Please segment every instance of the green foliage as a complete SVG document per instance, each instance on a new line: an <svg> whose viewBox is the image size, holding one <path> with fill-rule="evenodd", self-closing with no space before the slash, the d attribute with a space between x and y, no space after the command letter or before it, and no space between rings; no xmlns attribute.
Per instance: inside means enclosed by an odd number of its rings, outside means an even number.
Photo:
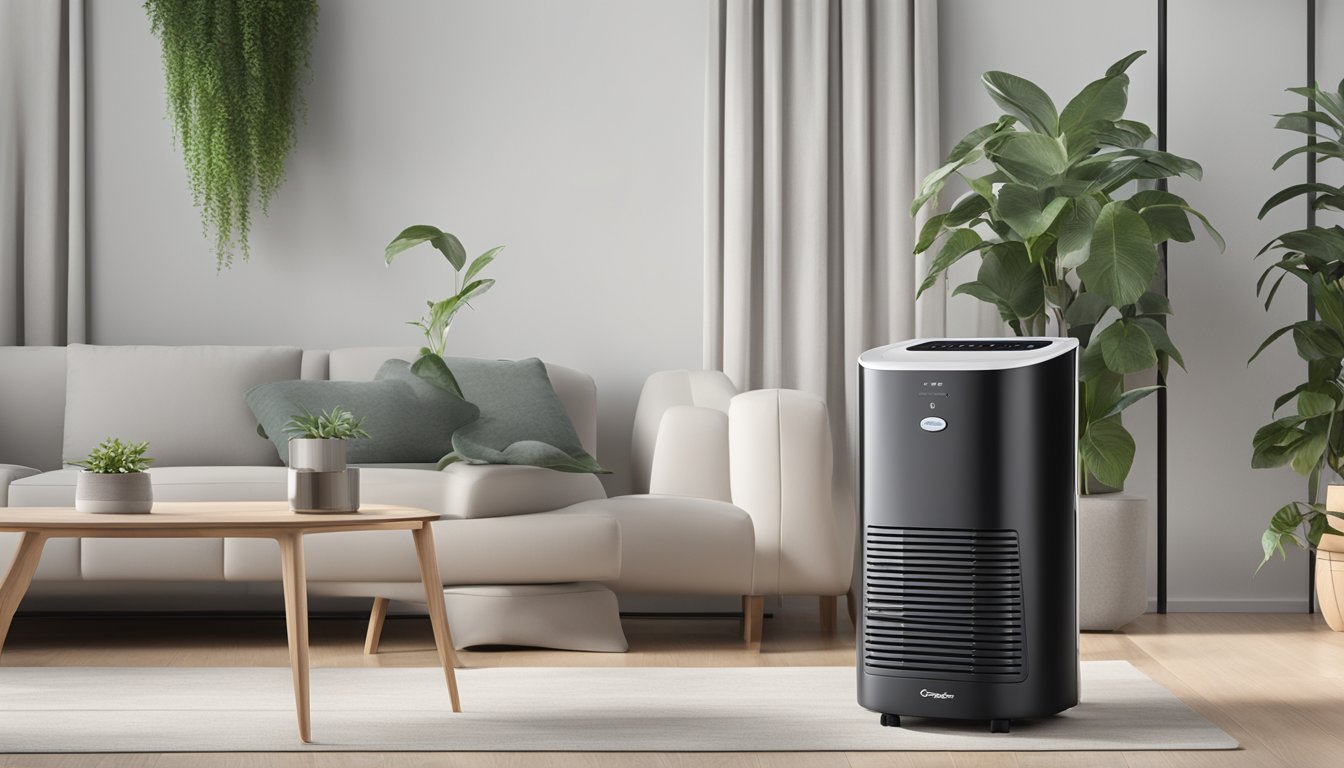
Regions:
<svg viewBox="0 0 1344 768"><path fill-rule="evenodd" d="M1081 343L1080 463L1085 491L1092 477L1106 486L1122 487L1132 465L1135 443L1118 416L1125 408L1157 389L1149 386L1124 391L1124 375L1157 369L1165 375L1170 361L1185 365L1164 327L1171 308L1165 296L1150 290L1158 268L1157 246L1166 241L1188 242L1195 238L1189 217L1196 217L1221 250L1223 238L1177 194L1145 188L1120 197L1150 181L1183 175L1198 180L1202 171L1196 162L1146 147L1154 133L1144 124L1122 118L1127 106L1128 66L1145 52L1138 51L1116 63L1060 109L1042 89L1023 78L1003 72L987 72L982 80L992 99L1007 113L994 123L976 128L951 150L944 165L925 178L910 211L916 216L954 176L963 179L971 189L947 211L931 216L922 227L914 253L936 252L919 292L934 286L950 267L972 252L980 256L977 278L954 289L995 306L1004 322L1018 335L1044 335L1048 320Z"/></svg>
<svg viewBox="0 0 1344 768"><path fill-rule="evenodd" d="M144 472L154 460L144 456L149 446L149 442L128 443L116 438L107 438L93 449L85 460L71 462L89 472L101 474L123 474Z"/></svg>
<svg viewBox="0 0 1344 768"><path fill-rule="evenodd" d="M146 0L144 4L154 32L161 40L168 106L176 142L181 148L195 205L201 210L203 228L214 228L217 268L231 267L236 247L248 258L252 197L258 197L263 212L284 178L284 161L296 138L295 117L302 108L301 86L307 77L311 39L317 22L317 0Z"/></svg>
<svg viewBox="0 0 1344 768"><path fill-rule="evenodd" d="M1275 261L1264 270L1257 284L1257 296L1262 296L1268 311L1285 277L1301 281L1315 304L1319 320L1294 322L1271 333L1251 356L1252 361L1279 338L1290 335L1298 356L1306 362L1306 380L1276 400L1271 415L1274 419L1256 432L1252 445L1252 468L1264 468L1288 465L1307 479L1307 501L1291 501L1276 511L1262 536L1263 566L1276 552L1283 556L1285 542L1298 547L1317 546L1323 533L1340 534L1329 518L1344 518L1344 514L1327 511L1319 501L1321 484L1333 473L1337 477L1344 469L1344 229L1337 225L1328 227L1316 226L1284 233L1267 244L1255 257L1270 255ZM1316 162L1344 158L1344 80L1334 92L1315 87L1287 89L1313 101L1319 108L1280 115L1276 128L1305 134L1309 142L1282 155L1274 167L1310 149L1317 153ZM1305 195L1314 195L1313 207L1319 211L1344 211L1344 188L1323 183L1303 184L1293 184L1270 197L1258 215L1262 217L1281 204ZM1292 404L1292 412L1280 417L1279 412Z"/></svg>
<svg viewBox="0 0 1344 768"><path fill-rule="evenodd" d="M354 414L338 405L327 411L315 415L306 411L302 414L292 416L289 422L284 425L283 430L296 438L317 439L357 439L370 437L369 433L362 428L363 418L355 418Z"/></svg>
<svg viewBox="0 0 1344 768"><path fill-rule="evenodd" d="M396 255L417 245L427 242L442 253L454 270L454 294L440 301L427 301L429 314L420 320L407 323L421 329L428 345L422 352L422 359L429 356L441 357L445 353L447 336L457 312L470 305L470 300L483 294L495 284L495 279L476 279L477 275L493 261L503 246L493 248L475 258L468 267L465 248L456 236L429 225L414 225L402 231L385 248L385 263L390 266ZM449 391L461 396L454 379L449 387L446 381L436 383ZM444 372L450 380L451 374L444 365L441 371L431 371L441 380Z"/></svg>

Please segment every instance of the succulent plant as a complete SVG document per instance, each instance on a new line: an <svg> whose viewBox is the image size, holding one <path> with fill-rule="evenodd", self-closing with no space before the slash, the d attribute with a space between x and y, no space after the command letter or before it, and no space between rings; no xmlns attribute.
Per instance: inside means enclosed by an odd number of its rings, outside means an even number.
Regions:
<svg viewBox="0 0 1344 768"><path fill-rule="evenodd" d="M149 447L148 441L136 443L123 442L116 438L107 438L94 448L84 460L71 462L89 472L101 474L126 474L143 472L154 460L144 455Z"/></svg>
<svg viewBox="0 0 1344 768"><path fill-rule="evenodd" d="M353 413L338 405L329 410L315 415L309 412L292 416L289 422L283 427L284 431L296 438L317 439L355 439L371 437L362 427L364 419L355 417Z"/></svg>

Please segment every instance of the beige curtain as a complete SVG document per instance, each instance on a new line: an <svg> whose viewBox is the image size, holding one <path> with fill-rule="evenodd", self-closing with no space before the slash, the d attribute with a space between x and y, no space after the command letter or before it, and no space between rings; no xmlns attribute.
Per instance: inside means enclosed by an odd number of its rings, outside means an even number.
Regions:
<svg viewBox="0 0 1344 768"><path fill-rule="evenodd" d="M87 326L84 158L84 0L0 0L0 345L57 345L86 340Z"/></svg>
<svg viewBox="0 0 1344 768"><path fill-rule="evenodd" d="M709 77L704 365L725 371L740 388L791 387L822 394L828 402L835 431L837 503L852 504L857 408L856 358L865 349L908 338L943 334L946 295L932 289L917 303L914 292L928 265L911 255L920 223L907 213L919 180L939 162L936 3L930 0L719 0L712 22Z"/></svg>

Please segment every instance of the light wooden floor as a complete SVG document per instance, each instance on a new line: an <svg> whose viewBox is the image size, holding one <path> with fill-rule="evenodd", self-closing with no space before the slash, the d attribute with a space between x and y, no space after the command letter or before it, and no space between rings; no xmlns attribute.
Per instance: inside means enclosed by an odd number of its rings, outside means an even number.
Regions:
<svg viewBox="0 0 1344 768"><path fill-rule="evenodd" d="M330 753L0 756L0 766L250 768L264 766L334 768L361 766L443 766L599 768L706 766L768 768L875 768L879 766L1010 766L1171 768L1175 766L1344 766L1344 633L1331 633L1319 618L1299 615L1181 614L1143 617L1121 633L1084 635L1084 659L1128 659L1238 739L1244 748L1235 752L1035 753L854 753L670 754L572 753L334 754ZM2 660L4 666L73 665L134 666L285 666L288 661L282 620L53 619L20 617L16 621ZM462 653L466 666L665 666L852 665L852 627L842 618L839 633L823 634L813 615L801 613L768 618L760 654L741 647L736 621L636 619L624 622L632 650L626 654L583 654L524 650ZM315 619L312 630L312 659L315 666L433 666L436 662L428 620L390 619L383 640L385 652L373 658L362 655L363 623L356 621Z"/></svg>

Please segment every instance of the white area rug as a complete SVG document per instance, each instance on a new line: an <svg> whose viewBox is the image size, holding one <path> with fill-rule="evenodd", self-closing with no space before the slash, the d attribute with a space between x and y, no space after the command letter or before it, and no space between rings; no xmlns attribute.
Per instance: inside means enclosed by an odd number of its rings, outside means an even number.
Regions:
<svg viewBox="0 0 1344 768"><path fill-rule="evenodd" d="M453 751L685 751L1118 750L1231 749L1238 743L1125 661L1083 662L1083 704L1058 716L1035 721L1014 721L1011 734L990 734L985 724L903 718L905 728L882 728L877 716L856 704L855 671L849 667L679 668L486 668L458 670L464 713L452 714L442 672L432 668L321 668L312 674L312 746L299 743L288 668L0 668L0 752Z"/></svg>

